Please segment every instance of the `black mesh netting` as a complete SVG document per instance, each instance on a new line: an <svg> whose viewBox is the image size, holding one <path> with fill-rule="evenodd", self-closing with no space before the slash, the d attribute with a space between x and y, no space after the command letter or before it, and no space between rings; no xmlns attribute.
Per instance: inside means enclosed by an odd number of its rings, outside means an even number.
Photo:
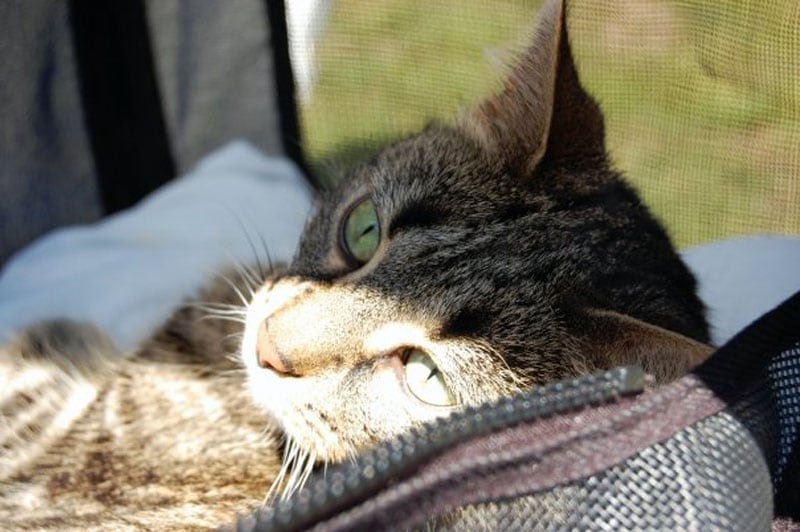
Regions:
<svg viewBox="0 0 800 532"><path fill-rule="evenodd" d="M776 485L780 485L784 477L784 471L788 464L794 447L797 446L798 436L800 436L800 343L792 348L785 351L770 364L768 370L770 374L773 393L777 404L780 433L778 442L774 481Z"/></svg>

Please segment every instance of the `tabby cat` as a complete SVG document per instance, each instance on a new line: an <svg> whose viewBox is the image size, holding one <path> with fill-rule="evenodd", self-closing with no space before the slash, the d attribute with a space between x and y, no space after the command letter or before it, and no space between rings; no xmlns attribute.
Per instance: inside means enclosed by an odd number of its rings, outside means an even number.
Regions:
<svg viewBox="0 0 800 532"><path fill-rule="evenodd" d="M707 327L694 282L663 230L606 158L602 112L579 84L568 43L562 0L545 2L530 46L511 70L502 91L475 106L452 125L432 124L419 134L391 145L319 200L291 266L257 278L245 270L233 276L232 286L217 281L199 298L233 321L202 320L208 305L186 305L132 357L121 357L102 333L89 326L62 321L40 324L22 333L0 353L2 426L0 430L0 523L11 528L177 528L216 526L263 503L272 483L284 495L299 487L314 467L347 459L370 445L459 408L550 381L624 363L639 363L663 382L685 373L709 354ZM248 295L243 304L236 288Z"/></svg>

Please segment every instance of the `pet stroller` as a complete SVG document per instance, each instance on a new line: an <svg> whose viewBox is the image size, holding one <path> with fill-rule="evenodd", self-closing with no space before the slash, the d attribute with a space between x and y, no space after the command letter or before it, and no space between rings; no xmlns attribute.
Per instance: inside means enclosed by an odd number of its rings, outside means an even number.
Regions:
<svg viewBox="0 0 800 532"><path fill-rule="evenodd" d="M572 0L567 21L583 83L604 108L611 158L630 176L682 246L696 245L684 254L700 279L720 351L695 373L665 388L652 389L636 368L623 368L542 388L402 437L311 483L291 500L236 523L242 529L343 529L416 527L463 506L479 506L497 528L594 528L745 529L789 527L800 519L800 348L798 342L800 267L796 236L708 242L746 233L800 233L800 158L798 11L794 2L625 2L603 3ZM309 201L303 175L315 189L336 178L327 170L363 156L383 141L412 131L432 117L447 116L465 100L486 93L515 44L523 42L535 18L536 6L523 2L428 3L235 1L226 3L137 1L114 3L75 0L70 2L9 2L2 5L5 86L0 249L0 334L29 320L67 312L111 330L121 347L133 345L229 253L249 260L253 252L241 233L280 235L266 244L277 257L289 258ZM159 281L112 293L93 277L112 267L124 280L166 261L176 267ZM209 214L195 200L220 195L237 208L233 216L215 213L215 231L196 224ZM109 320L140 291L151 295L121 324ZM256 196L241 174L269 174L268 185ZM58 230L31 244L36 237L64 225L97 222L94 227ZM207 240L186 242L180 235L200 228ZM165 244L188 261L151 253ZM200 158L233 139L246 139L216 151L210 160ZM116 262L102 262L113 240ZM773 307L778 307L746 329L747 324ZM182 173L194 178L171 181Z"/></svg>

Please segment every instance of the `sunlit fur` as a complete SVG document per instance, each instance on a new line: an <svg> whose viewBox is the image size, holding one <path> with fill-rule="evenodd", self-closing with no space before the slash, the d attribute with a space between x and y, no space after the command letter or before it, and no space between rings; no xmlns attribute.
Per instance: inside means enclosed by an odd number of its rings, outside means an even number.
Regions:
<svg viewBox="0 0 800 532"><path fill-rule="evenodd" d="M57 321L29 328L0 350L0 523L9 528L154 529L212 527L300 488L314 470L355 457L360 451L406 430L465 407L546 382L618 364L638 363L662 382L685 373L709 353L707 329L693 279L672 248L667 235L607 160L600 107L581 89L569 48L561 0L546 0L530 46L512 68L501 91L473 107L452 125L433 124L417 135L391 145L319 197L293 261L286 269L263 264L227 271L178 312L133 354L117 353L103 333L85 324ZM382 237L374 254L358 264L341 248L342 221L353 205L367 198L375 205ZM433 406L411 394L404 378L404 354L419 349L437 365L456 405Z"/></svg>

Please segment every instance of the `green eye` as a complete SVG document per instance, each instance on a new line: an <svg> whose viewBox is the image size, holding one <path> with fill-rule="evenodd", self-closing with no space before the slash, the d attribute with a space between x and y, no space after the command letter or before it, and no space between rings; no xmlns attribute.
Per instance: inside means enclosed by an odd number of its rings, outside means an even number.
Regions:
<svg viewBox="0 0 800 532"><path fill-rule="evenodd" d="M369 261L375 253L380 242L380 226L376 209L374 203L369 199L365 199L355 205L348 214L345 220L342 233L342 244L345 251L350 257L359 263L363 264Z"/></svg>
<svg viewBox="0 0 800 532"><path fill-rule="evenodd" d="M407 353L404 361L406 382L409 390L415 397L428 404L439 406L452 406L456 404L453 394L445 382L442 374L430 356L418 349L414 349Z"/></svg>

